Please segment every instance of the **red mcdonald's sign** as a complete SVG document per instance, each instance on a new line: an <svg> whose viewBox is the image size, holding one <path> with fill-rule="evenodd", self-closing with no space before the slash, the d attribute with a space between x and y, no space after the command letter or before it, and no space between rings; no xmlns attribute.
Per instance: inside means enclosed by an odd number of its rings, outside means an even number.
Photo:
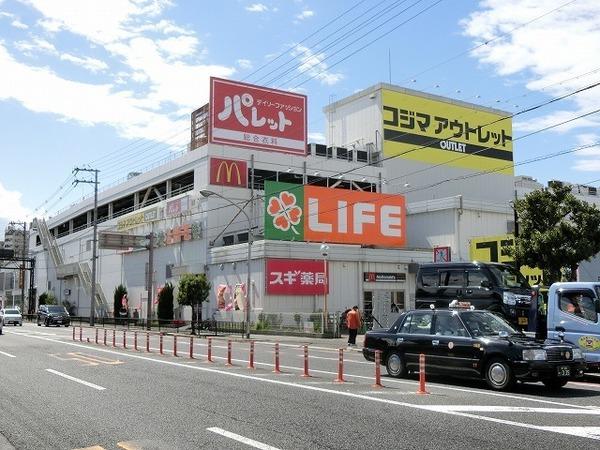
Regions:
<svg viewBox="0 0 600 450"><path fill-rule="evenodd" d="M247 188L247 163L241 160L221 159L222 158L211 157L210 162L210 184L218 185Z"/></svg>

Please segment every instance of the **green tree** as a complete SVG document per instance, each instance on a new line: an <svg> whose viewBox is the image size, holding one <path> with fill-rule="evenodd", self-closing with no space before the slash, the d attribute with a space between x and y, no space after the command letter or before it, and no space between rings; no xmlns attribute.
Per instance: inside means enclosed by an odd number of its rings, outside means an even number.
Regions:
<svg viewBox="0 0 600 450"><path fill-rule="evenodd" d="M571 187L551 182L549 188L532 192L521 199L516 200L514 205L518 220L518 235L515 239L513 255L518 263L542 269L544 281L547 285L561 280L561 273L566 273L569 280L575 280L579 263L589 259L600 251L600 211L593 205L577 199L571 192Z"/></svg>
<svg viewBox="0 0 600 450"><path fill-rule="evenodd" d="M122 307L122 297L127 294L127 288L120 283L114 290L113 301L113 314L115 318L121 317L119 313Z"/></svg>
<svg viewBox="0 0 600 450"><path fill-rule="evenodd" d="M157 312L159 320L173 320L174 312L173 314L174 288L171 283L166 283L163 288L162 288L158 297L158 308Z"/></svg>
<svg viewBox="0 0 600 450"><path fill-rule="evenodd" d="M55 305L57 304L57 300L53 293L49 291L46 291L39 296L38 300L38 304L41 305Z"/></svg>
<svg viewBox="0 0 600 450"><path fill-rule="evenodd" d="M211 286L207 279L206 275L203 273L201 274L183 274L179 282L177 300L180 305L188 305L192 307L192 334L195 334L195 321L202 321L201 311L201 307L198 314L198 306L207 301L210 293Z"/></svg>

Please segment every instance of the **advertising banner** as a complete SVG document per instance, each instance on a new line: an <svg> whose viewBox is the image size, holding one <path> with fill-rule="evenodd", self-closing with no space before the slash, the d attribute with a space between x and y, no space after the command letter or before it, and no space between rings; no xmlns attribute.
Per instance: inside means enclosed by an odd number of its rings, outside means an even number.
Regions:
<svg viewBox="0 0 600 450"><path fill-rule="evenodd" d="M247 187L247 182L248 174L246 161L227 159L212 157L210 159L210 184L234 187Z"/></svg>
<svg viewBox="0 0 600 450"><path fill-rule="evenodd" d="M328 269L326 261L287 259L267 259L266 264L266 292L270 295L322 295L328 292L328 282L327 277Z"/></svg>
<svg viewBox="0 0 600 450"><path fill-rule="evenodd" d="M384 154L387 158L391 156L432 164L440 164L475 170L493 170L513 177L512 120L506 116L483 109L435 99L384 89L382 93L383 106Z"/></svg>
<svg viewBox="0 0 600 450"><path fill-rule="evenodd" d="M169 217L180 215L186 213L189 209L189 196L184 197L167 202L166 209L166 215Z"/></svg>
<svg viewBox="0 0 600 450"><path fill-rule="evenodd" d="M223 144L304 155L306 154L307 131L307 97L304 95L211 77L210 110L210 125L209 134L211 143Z"/></svg>
<svg viewBox="0 0 600 450"><path fill-rule="evenodd" d="M265 239L271 239L373 245L385 247L401 247L405 245L406 238L405 221L405 201L403 196L312 186L299 185L266 181L265 186Z"/></svg>
<svg viewBox="0 0 600 450"><path fill-rule="evenodd" d="M472 238L470 244L470 259L485 262L490 262L513 263L513 257L509 254L509 249L514 246L514 235L510 234L505 235L491 236ZM520 271L527 279L530 285L540 284L542 281L542 271L537 268L532 268L528 266L521 266Z"/></svg>

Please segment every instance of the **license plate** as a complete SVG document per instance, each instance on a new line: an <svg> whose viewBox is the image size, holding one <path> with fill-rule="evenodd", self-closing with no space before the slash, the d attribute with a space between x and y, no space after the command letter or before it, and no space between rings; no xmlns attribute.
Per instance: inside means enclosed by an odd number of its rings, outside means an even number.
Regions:
<svg viewBox="0 0 600 450"><path fill-rule="evenodd" d="M61 323L64 321L60 320L57 320L57 323Z"/></svg>
<svg viewBox="0 0 600 450"><path fill-rule="evenodd" d="M571 374L570 367L566 366L558 366L557 371L557 376L562 377L569 377Z"/></svg>
<svg viewBox="0 0 600 450"><path fill-rule="evenodd" d="M518 325L527 325L528 323L528 318L526 317L518 317Z"/></svg>

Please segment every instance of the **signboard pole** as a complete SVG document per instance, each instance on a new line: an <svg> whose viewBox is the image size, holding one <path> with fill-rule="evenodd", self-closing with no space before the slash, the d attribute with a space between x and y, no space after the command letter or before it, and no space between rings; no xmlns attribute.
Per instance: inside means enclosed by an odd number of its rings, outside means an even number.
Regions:
<svg viewBox="0 0 600 450"><path fill-rule="evenodd" d="M154 242L155 236L152 232L147 236L149 240L148 248L149 252L148 273L148 289L147 310L147 314L146 316L147 322L146 326L147 330L151 330L151 321L152 317L151 312L153 300L153 262Z"/></svg>

